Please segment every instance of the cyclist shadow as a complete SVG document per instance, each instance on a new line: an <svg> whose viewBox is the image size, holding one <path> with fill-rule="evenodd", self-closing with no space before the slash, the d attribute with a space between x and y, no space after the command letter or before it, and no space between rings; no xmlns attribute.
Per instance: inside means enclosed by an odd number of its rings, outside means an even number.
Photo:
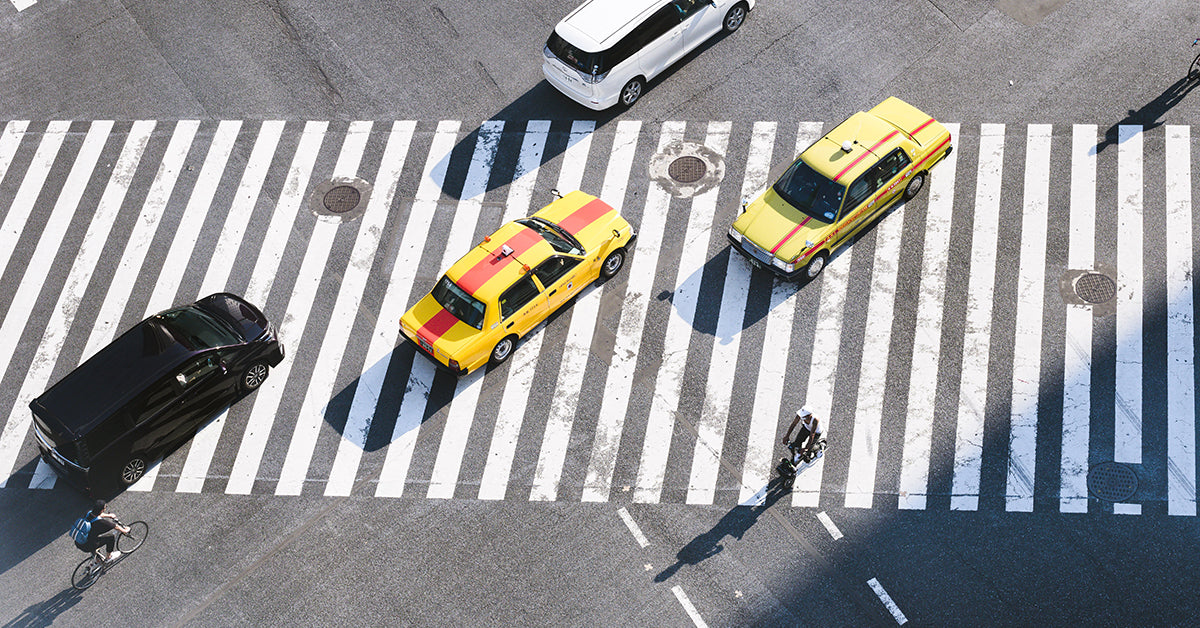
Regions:
<svg viewBox="0 0 1200 628"><path fill-rule="evenodd" d="M768 484L764 500L761 504L754 506L736 506L722 517L713 528L692 540L677 553L677 561L655 576L654 582L663 582L672 576L685 565L695 565L723 551L724 545L720 542L728 535L740 541L744 535L757 521L762 514L789 492L783 487L781 478L773 477Z"/></svg>
<svg viewBox="0 0 1200 628"><path fill-rule="evenodd" d="M51 626L59 615L75 606L82 598L82 591L69 587L48 600L28 607L16 617L3 624L3 628L42 628Z"/></svg>
<svg viewBox="0 0 1200 628"><path fill-rule="evenodd" d="M1119 143L1119 127L1123 125L1141 125L1145 131L1165 124L1160 119L1164 114L1175 106L1200 83L1194 77L1186 76L1179 79L1156 98L1137 110L1129 110L1126 117L1111 126L1105 131L1104 140L1097 144L1091 152L1094 156L1109 146Z"/></svg>

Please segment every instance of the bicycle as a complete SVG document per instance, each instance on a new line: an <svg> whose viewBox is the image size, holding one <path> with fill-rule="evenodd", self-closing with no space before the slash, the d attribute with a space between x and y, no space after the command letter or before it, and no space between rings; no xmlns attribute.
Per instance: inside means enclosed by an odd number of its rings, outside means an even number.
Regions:
<svg viewBox="0 0 1200 628"><path fill-rule="evenodd" d="M143 521L136 521L126 526L118 521L117 524L129 528L129 533L123 533L117 530L116 548L122 554L112 561L106 560L102 549L98 548L80 562L72 574L72 586L78 590L84 590L94 584L98 578L113 566L138 549L145 540L148 534L148 524Z"/></svg>
<svg viewBox="0 0 1200 628"><path fill-rule="evenodd" d="M1200 78L1200 54L1199 52L1190 65L1187 76L1190 79L1196 79ZM1198 44L1200 44L1200 38L1197 38L1192 45L1194 47Z"/></svg>

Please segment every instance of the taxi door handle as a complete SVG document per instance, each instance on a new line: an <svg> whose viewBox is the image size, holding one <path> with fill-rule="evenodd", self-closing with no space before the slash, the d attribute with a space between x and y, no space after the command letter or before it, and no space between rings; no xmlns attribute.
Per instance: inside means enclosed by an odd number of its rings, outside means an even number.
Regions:
<svg viewBox="0 0 1200 628"><path fill-rule="evenodd" d="M551 296L555 294L557 291L557 289L553 290L551 290L547 295L547 296Z"/></svg>
<svg viewBox="0 0 1200 628"><path fill-rule="evenodd" d="M505 327L505 329L509 329L510 328L514 325L515 321L511 322L509 322Z"/></svg>

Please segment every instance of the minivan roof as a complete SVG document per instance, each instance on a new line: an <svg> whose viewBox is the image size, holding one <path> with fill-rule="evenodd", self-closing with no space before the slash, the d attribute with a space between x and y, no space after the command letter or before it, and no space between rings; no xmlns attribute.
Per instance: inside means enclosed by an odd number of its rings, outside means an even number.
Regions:
<svg viewBox="0 0 1200 628"><path fill-rule="evenodd" d="M604 51L639 24L644 15L668 3L663 0L588 0L560 21L555 29L558 35L574 46L585 52L592 53Z"/></svg>

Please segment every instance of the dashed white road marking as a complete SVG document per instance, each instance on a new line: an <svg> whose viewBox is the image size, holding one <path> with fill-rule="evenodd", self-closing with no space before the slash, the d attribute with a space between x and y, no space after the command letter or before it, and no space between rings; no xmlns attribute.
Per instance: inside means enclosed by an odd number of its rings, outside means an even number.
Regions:
<svg viewBox="0 0 1200 628"><path fill-rule="evenodd" d="M707 628L707 624L700 615L680 586L676 585L671 589L697 628Z"/></svg>
<svg viewBox="0 0 1200 628"><path fill-rule="evenodd" d="M641 548L646 548L649 544L648 538L642 532L625 507L618 509L619 515Z"/></svg>
<svg viewBox="0 0 1200 628"><path fill-rule="evenodd" d="M823 511L817 513L817 519L821 522L830 534L834 541L843 538L843 535L828 515Z"/></svg>
<svg viewBox="0 0 1200 628"><path fill-rule="evenodd" d="M876 578L872 578L868 584L895 619L899 625L905 624L908 620Z"/></svg>

